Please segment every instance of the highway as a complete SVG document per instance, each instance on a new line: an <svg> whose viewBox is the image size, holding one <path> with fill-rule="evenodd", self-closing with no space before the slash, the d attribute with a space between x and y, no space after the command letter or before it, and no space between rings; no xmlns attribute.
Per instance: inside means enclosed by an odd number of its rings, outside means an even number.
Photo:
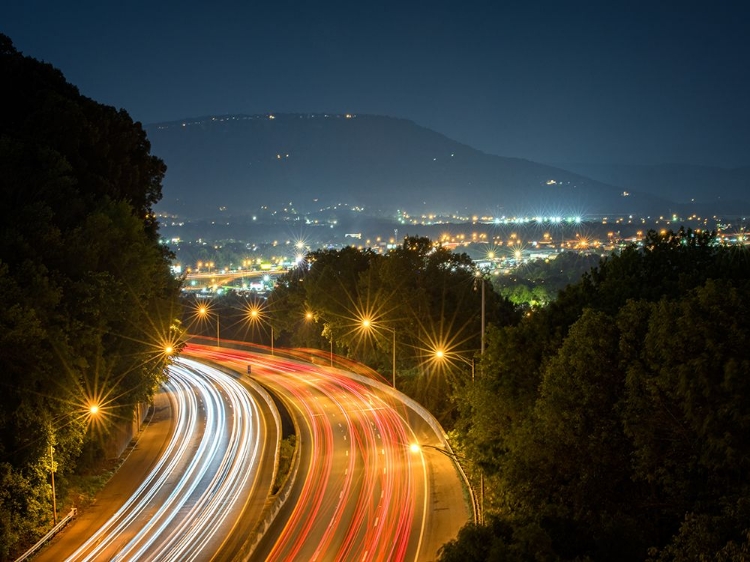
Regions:
<svg viewBox="0 0 750 562"><path fill-rule="evenodd" d="M244 546L244 539L257 523L272 483L275 449L279 429L258 406L263 400L254 400L237 379L211 367L186 359L177 359L171 367L166 393L171 402L173 428L162 454L147 473L134 475L141 483L106 522L98 521L97 529L73 551L69 551L71 540L60 539L43 551L37 559L80 561L91 560L139 560L182 561L238 558ZM128 470L127 460L117 475ZM75 538L76 521L69 535Z"/></svg>
<svg viewBox="0 0 750 562"><path fill-rule="evenodd" d="M191 344L182 352L188 356L210 360L242 372L251 364L253 378L282 399L295 421L299 439L299 468L293 483L289 500L285 502L253 553L252 560L281 560L422 561L435 560L439 546L456 536L460 527L470 520L469 509L462 493L462 482L450 458L436 452L411 452L409 445L417 441L438 446L442 443L433 429L405 407L400 395L379 383L368 384L344 371L272 356Z"/></svg>

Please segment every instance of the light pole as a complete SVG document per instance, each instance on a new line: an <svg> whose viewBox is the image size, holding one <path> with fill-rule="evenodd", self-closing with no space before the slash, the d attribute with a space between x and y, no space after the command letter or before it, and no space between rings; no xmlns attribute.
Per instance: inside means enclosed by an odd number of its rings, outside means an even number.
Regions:
<svg viewBox="0 0 750 562"><path fill-rule="evenodd" d="M329 324L329 332L330 336L329 340L330 348L330 366L333 367L333 334L331 328ZM314 319L314 314L310 311L305 312L305 320L310 321Z"/></svg>
<svg viewBox="0 0 750 562"><path fill-rule="evenodd" d="M368 330L375 327L389 331L392 333L392 386L395 390L396 386L396 333L395 329L386 326L380 325L374 326L373 322L366 318L362 320L361 324L364 329Z"/></svg>
<svg viewBox="0 0 750 562"><path fill-rule="evenodd" d="M199 315L207 319L210 313L210 309L205 305L200 305L197 310ZM215 315L216 316L217 332L216 340L217 344L217 347L220 347L220 318L218 310Z"/></svg>
<svg viewBox="0 0 750 562"><path fill-rule="evenodd" d="M248 314L251 321L256 322L254 321L263 322L263 315L260 309L254 306L248 309ZM270 332L271 337L270 342L271 355L274 355L274 329L272 324L268 321Z"/></svg>
<svg viewBox="0 0 750 562"><path fill-rule="evenodd" d="M476 272L476 276L481 284L481 341L480 354L483 355L485 346L485 281L484 276L481 270L477 268Z"/></svg>
<svg viewBox="0 0 750 562"><path fill-rule="evenodd" d="M55 479L54 480L55 468L54 458L53 454L54 450L52 442L50 442L50 460L51 464L50 468L51 474L52 501L53 505L53 516L54 526L58 525L57 524L57 513L56 502Z"/></svg>
<svg viewBox="0 0 750 562"><path fill-rule="evenodd" d="M482 301L481 324L481 341L480 354L483 355L485 347L485 282L484 277L482 277L481 284L481 297Z"/></svg>
<svg viewBox="0 0 750 562"><path fill-rule="evenodd" d="M49 445L50 455L51 488L54 526L58 524L57 517L56 494L55 483L55 479L54 477L56 470L54 459L54 448L52 440L51 440ZM96 404L89 405L89 407L85 416L91 417L99 415L100 407ZM73 414L70 413L63 416L63 419L69 415Z"/></svg>
<svg viewBox="0 0 750 562"><path fill-rule="evenodd" d="M441 360L448 360L457 359L463 362L471 367L471 373L472 383L474 383L475 377L475 362L474 357L470 360L460 355L456 354L452 354L449 358L444 350L439 349L435 351L435 358Z"/></svg>

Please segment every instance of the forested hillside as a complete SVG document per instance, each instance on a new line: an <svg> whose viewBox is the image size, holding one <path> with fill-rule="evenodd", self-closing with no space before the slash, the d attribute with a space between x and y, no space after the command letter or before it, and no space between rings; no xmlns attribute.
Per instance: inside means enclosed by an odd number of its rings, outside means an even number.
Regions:
<svg viewBox="0 0 750 562"><path fill-rule="evenodd" d="M8 37L0 35L0 79L3 85L3 102L0 106L0 217L0 291L5 303L0 309L0 559L6 559L51 527L53 499L49 473L55 469L57 498L65 498L69 475L102 459L107 433L112 424L132 420L135 403L149 400L165 373L164 343L178 327L173 327L180 284L170 274L168 253L158 242L157 224L151 208L160 198L165 165L151 154L145 132L124 111L104 106L81 95L55 68L17 53Z"/></svg>
<svg viewBox="0 0 750 562"><path fill-rule="evenodd" d="M649 234L644 248L632 247L606 260L577 283L562 291L554 303L527 314L518 325L491 330L475 385L464 388L456 437L475 474L484 476L487 527L468 526L444 551L441 560L593 560L597 561L750 560L750 257L745 246L720 246L711 234L683 231Z"/></svg>

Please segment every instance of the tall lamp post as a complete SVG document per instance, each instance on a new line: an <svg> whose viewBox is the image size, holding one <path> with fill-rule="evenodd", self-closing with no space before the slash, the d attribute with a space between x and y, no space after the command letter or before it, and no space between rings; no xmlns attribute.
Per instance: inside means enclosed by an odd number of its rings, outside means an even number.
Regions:
<svg viewBox="0 0 750 562"><path fill-rule="evenodd" d="M210 313L210 309L205 305L200 305L197 310L199 315L204 318L208 318ZM217 332L216 337L217 347L220 347L220 317L218 311L215 313L216 319Z"/></svg>
<svg viewBox="0 0 750 562"><path fill-rule="evenodd" d="M470 360L460 355L456 354L452 354L449 359L457 359L470 366L471 368L471 373L472 383L474 383L475 377L475 362L474 357ZM448 360L448 358L445 351L441 349L435 351L435 358L441 360Z"/></svg>
<svg viewBox="0 0 750 562"><path fill-rule="evenodd" d="M251 321L259 321L259 322L263 320L263 315L257 307L253 307L249 309L248 314L250 317ZM274 355L274 329L272 324L268 320L268 324L270 328L270 333L271 337L270 342L271 355Z"/></svg>
<svg viewBox="0 0 750 562"><path fill-rule="evenodd" d="M329 324L330 340L329 338L330 350L330 366L333 367L333 335ZM314 318L314 313L308 310L305 314L305 319L308 321L312 321Z"/></svg>
<svg viewBox="0 0 750 562"><path fill-rule="evenodd" d="M395 329L385 326L381 325L377 325L377 328L383 329L392 332L392 386L395 390L396 386L396 333ZM368 330L374 327L373 322L369 319L366 318L362 320L361 324L364 329Z"/></svg>
<svg viewBox="0 0 750 562"><path fill-rule="evenodd" d="M480 354L483 355L485 346L485 281L484 276L481 270L477 269L475 274L478 280L481 285L481 341Z"/></svg>
<svg viewBox="0 0 750 562"><path fill-rule="evenodd" d="M52 442L50 442L49 451L50 449L50 462L51 484L52 497L53 517L54 525L56 526L58 522L57 517L56 494L55 483L55 479L54 477L56 470L54 459L54 447ZM93 404L89 406L89 407L85 415L89 417L97 416L100 411L99 405Z"/></svg>

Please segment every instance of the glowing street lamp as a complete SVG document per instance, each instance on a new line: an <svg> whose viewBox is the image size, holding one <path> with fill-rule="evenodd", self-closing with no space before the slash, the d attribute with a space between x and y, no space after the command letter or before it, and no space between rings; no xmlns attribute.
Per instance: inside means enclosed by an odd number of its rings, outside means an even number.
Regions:
<svg viewBox="0 0 750 562"><path fill-rule="evenodd" d="M463 362L471 367L472 384L475 379L475 362L474 357L470 360L460 355L456 354L451 354L449 358L448 354L444 350L439 349L434 352L434 358L441 361L446 360L451 360L455 359L459 360Z"/></svg>
<svg viewBox="0 0 750 562"><path fill-rule="evenodd" d="M372 328L378 328L392 332L392 386L395 390L396 386L396 333L395 329L386 326L380 325L375 326L372 321L368 318L364 318L361 322L362 329L368 330Z"/></svg>
<svg viewBox="0 0 750 562"><path fill-rule="evenodd" d="M197 309L197 314L202 317L207 319L210 315L210 308L205 305L200 305ZM216 340L217 344L217 347L220 347L220 318L218 312L214 315L216 316L217 332Z"/></svg>
<svg viewBox="0 0 750 562"><path fill-rule="evenodd" d="M249 308L247 312L249 317L252 322L260 322L264 320L264 315L258 307L254 306ZM274 355L274 329L272 324L267 321L270 328L271 336L270 346L271 350L271 355Z"/></svg>
<svg viewBox="0 0 750 562"><path fill-rule="evenodd" d="M58 522L57 517L56 494L54 473L55 475L56 467L54 460L54 449L53 444L51 441L49 446L50 458L51 487L52 495L53 519L55 527ZM90 404L86 411L85 417L92 417L97 416L100 412L100 408L98 404ZM63 416L63 418L72 414L72 412Z"/></svg>

